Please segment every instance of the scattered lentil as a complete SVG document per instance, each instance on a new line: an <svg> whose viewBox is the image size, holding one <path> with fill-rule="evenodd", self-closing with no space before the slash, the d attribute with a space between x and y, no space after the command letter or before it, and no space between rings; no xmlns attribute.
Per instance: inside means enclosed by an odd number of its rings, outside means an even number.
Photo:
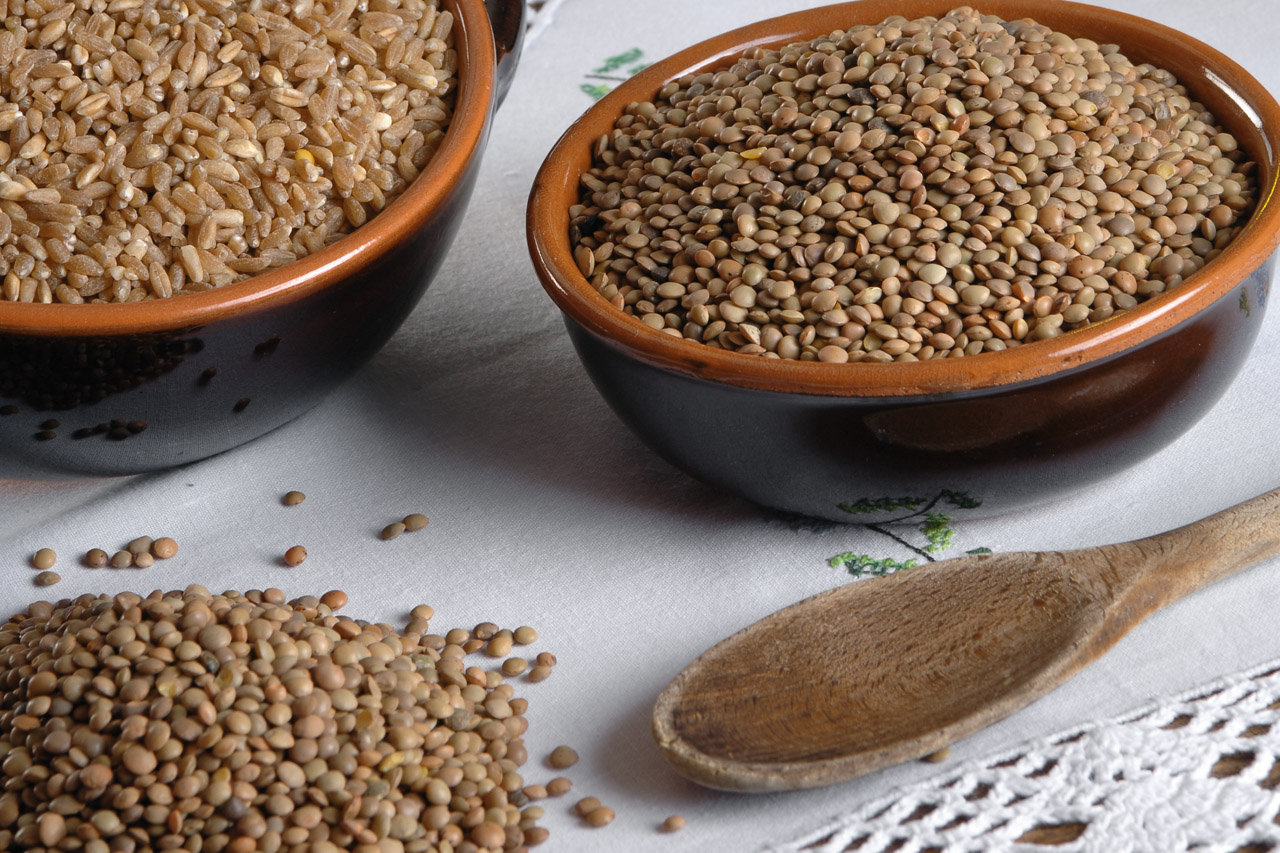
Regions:
<svg viewBox="0 0 1280 853"><path fill-rule="evenodd" d="M549 796L554 797L559 797L568 793L572 788L572 781L565 777L557 777L550 780L546 785L546 789Z"/></svg>
<svg viewBox="0 0 1280 853"><path fill-rule="evenodd" d="M567 745L561 745L553 749L548 759L548 765L554 769L565 769L574 765L578 762L579 757L576 751Z"/></svg>
<svg viewBox="0 0 1280 853"><path fill-rule="evenodd" d="M345 607L348 602L348 596L343 590L332 590L327 592L320 598L320 602L335 612Z"/></svg>
<svg viewBox="0 0 1280 853"><path fill-rule="evenodd" d="M160 537L153 542L151 550L152 555L158 559L169 559L175 556L178 551L178 544L172 537Z"/></svg>
<svg viewBox="0 0 1280 853"><path fill-rule="evenodd" d="M528 667L528 661L523 658L517 657L513 657L505 660L501 666L502 673L507 676L516 676L525 672Z"/></svg>
<svg viewBox="0 0 1280 853"><path fill-rule="evenodd" d="M595 147L592 168L581 176L580 203L571 208L571 237L579 267L604 299L663 334L708 346L764 357L837 363L915 361L999 351L1099 322L1183 281L1223 251L1255 205L1255 166L1168 70L1129 61L1118 47L1058 33L1028 19L1007 22L963 6L938 19L891 18L876 26L859 26L777 49L753 48L725 69L684 76L665 85L651 102L630 104Z"/></svg>
<svg viewBox="0 0 1280 853"><path fill-rule="evenodd" d="M536 656L536 661L538 665L550 668L555 666L557 662L557 659L555 655L549 652L541 652Z"/></svg>
<svg viewBox="0 0 1280 853"><path fill-rule="evenodd" d="M428 517L420 513L413 513L405 517L402 522L408 532L416 532L426 527L429 522Z"/></svg>
<svg viewBox="0 0 1280 853"><path fill-rule="evenodd" d="M383 528L380 534L380 538L384 540L390 540L397 537L406 531L406 525L401 522L394 522Z"/></svg>
<svg viewBox="0 0 1280 853"><path fill-rule="evenodd" d="M111 565L115 568L121 569L132 567L134 559L133 554L127 550L119 550L111 557Z"/></svg>
<svg viewBox="0 0 1280 853"><path fill-rule="evenodd" d="M549 678L552 673L552 668L548 666L538 665L529 670L527 678L530 682L540 682Z"/></svg>
<svg viewBox="0 0 1280 853"><path fill-rule="evenodd" d="M150 536L141 536L131 541L127 544L126 549L135 556L136 563L136 557L142 554L149 553L153 545L154 541Z"/></svg>
<svg viewBox="0 0 1280 853"><path fill-rule="evenodd" d="M513 633L513 639L516 644L523 645L528 645L536 641L538 637L537 631L533 628L529 626L520 626Z"/></svg>
<svg viewBox="0 0 1280 853"><path fill-rule="evenodd" d="M148 550L134 555L133 564L133 568L143 569L151 567L154 563L155 558Z"/></svg>
<svg viewBox="0 0 1280 853"><path fill-rule="evenodd" d="M602 806L586 814L585 819L589 826L600 828L612 823L615 818L615 813L610 807Z"/></svg>
<svg viewBox="0 0 1280 853"><path fill-rule="evenodd" d="M671 815L664 820L661 829L666 832L676 832L682 830L686 824L686 820L682 817L678 815Z"/></svg>
<svg viewBox="0 0 1280 853"><path fill-rule="evenodd" d="M41 571L35 577L34 582L36 586L43 587L54 585L61 581L61 575L52 571Z"/></svg>
<svg viewBox="0 0 1280 853"><path fill-rule="evenodd" d="M291 567L295 567L301 564L307 557L307 552L306 548L300 545L295 545L286 550L284 557L284 562Z"/></svg>
<svg viewBox="0 0 1280 853"><path fill-rule="evenodd" d="M931 763L940 763L950 759L952 752L950 747L944 747L936 751L928 754L922 757L923 761Z"/></svg>
<svg viewBox="0 0 1280 853"><path fill-rule="evenodd" d="M121 0L92 7L13 8L0 55L7 71L0 79L0 125L6 136L0 173L0 245L5 263L0 299L27 302L132 302L202 291L281 266L330 244L380 212L418 176L443 139L453 109L457 52L453 46L453 15L430 0L381 0L373 5L327 0L297 3L273 0L243 8L214 3L177 6L157 0Z"/></svg>
<svg viewBox="0 0 1280 853"><path fill-rule="evenodd" d="M109 556L103 549L95 548L90 550L85 554L84 561L85 565L90 568L101 568L107 566L109 562Z"/></svg>
<svg viewBox="0 0 1280 853"><path fill-rule="evenodd" d="M303 492L297 490L286 492L282 499L282 503L287 506L295 506L300 504L307 498Z"/></svg>
<svg viewBox="0 0 1280 853"><path fill-rule="evenodd" d="M589 796L580 800L575 804L574 809L580 816L585 818L588 814L601 807L601 803L599 799L593 796Z"/></svg>
<svg viewBox="0 0 1280 853"><path fill-rule="evenodd" d="M35 568L43 570L51 569L56 564L56 552L48 548L41 548L34 553L32 559L32 564Z"/></svg>

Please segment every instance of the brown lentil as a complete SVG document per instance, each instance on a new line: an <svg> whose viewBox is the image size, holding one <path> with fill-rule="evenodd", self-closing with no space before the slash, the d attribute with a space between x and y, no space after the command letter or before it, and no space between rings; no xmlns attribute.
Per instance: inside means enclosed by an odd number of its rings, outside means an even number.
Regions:
<svg viewBox="0 0 1280 853"><path fill-rule="evenodd" d="M346 606L348 602L348 596L343 590L332 590L322 595L319 602L330 608L331 611L336 611Z"/></svg>
<svg viewBox="0 0 1280 853"><path fill-rule="evenodd" d="M661 829L666 832L676 832L684 828L686 824L685 818L678 815L671 815L664 820Z"/></svg>
<svg viewBox="0 0 1280 853"><path fill-rule="evenodd" d="M291 567L295 567L301 564L307 557L307 552L306 548L300 545L295 545L286 550L284 557L284 562Z"/></svg>
<svg viewBox="0 0 1280 853"><path fill-rule="evenodd" d="M151 552L156 559L169 559L175 556L178 551L178 544L172 537L160 537L154 541L151 548Z"/></svg>
<svg viewBox="0 0 1280 853"><path fill-rule="evenodd" d="M406 526L401 522L394 522L384 527L380 533L380 538L384 540L390 540L395 538L405 532Z"/></svg>
<svg viewBox="0 0 1280 853"><path fill-rule="evenodd" d="M529 670L527 677L528 680L535 683L543 681L550 677L552 670L549 666L538 665Z"/></svg>
<svg viewBox="0 0 1280 853"><path fill-rule="evenodd" d="M940 763L950 759L952 752L950 747L944 747L936 751L928 754L922 757L923 761L931 763Z"/></svg>
<svg viewBox="0 0 1280 853"><path fill-rule="evenodd" d="M615 818L615 812L610 808L605 806L601 806L585 814L585 819L588 825L597 828L603 827L613 822Z"/></svg>
<svg viewBox="0 0 1280 853"><path fill-rule="evenodd" d="M513 657L505 660L501 666L502 673L507 676L517 676L525 672L528 667L528 662L523 658Z"/></svg>
<svg viewBox="0 0 1280 853"><path fill-rule="evenodd" d="M119 550L111 557L111 565L115 568L127 568L133 566L133 554L126 550Z"/></svg>
<svg viewBox="0 0 1280 853"><path fill-rule="evenodd" d="M41 548L34 553L32 559L32 564L35 568L43 570L51 569L56 564L56 552L48 548Z"/></svg>
<svg viewBox="0 0 1280 853"><path fill-rule="evenodd" d="M101 568L107 566L110 558L107 553L101 549L95 548L90 550L85 554L84 561L85 565L90 568Z"/></svg>
<svg viewBox="0 0 1280 853"><path fill-rule="evenodd" d="M293 490L286 493L282 499L282 503L287 506L295 506L300 504L304 501L306 497L304 493L300 491Z"/></svg>
<svg viewBox="0 0 1280 853"><path fill-rule="evenodd" d="M601 803L599 799L593 796L589 796L580 800L575 804L574 809L580 816L585 818L591 812L601 807Z"/></svg>
<svg viewBox="0 0 1280 853"><path fill-rule="evenodd" d="M576 751L567 745L561 745L553 749L548 759L549 766L555 769L564 769L574 765L578 762L579 757Z"/></svg>
<svg viewBox="0 0 1280 853"><path fill-rule="evenodd" d="M331 616L312 595L288 602L278 589L214 595L195 585L182 592L80 597L55 604L36 602L0 625L0 715L19 722L0 731L8 781L0 795L0 846L7 850L34 847L98 850L194 849L240 851L485 849L512 851L547 839L540 808L517 805L525 786L518 770L525 760L523 716L496 718L489 709L517 708L509 689L460 683L441 654L390 627ZM147 663L147 676L107 684L98 671L99 656L129 669Z"/></svg>
<svg viewBox="0 0 1280 853"><path fill-rule="evenodd" d="M453 46L453 16L430 0L381 0L376 4L271 0L248 7L123 0L94 7L60 6L12 13L0 51L7 72L0 79L0 130L6 132L0 176L0 250L0 299L29 302L132 302L209 289L281 266L330 244L377 214L415 179L441 143L453 108L457 54Z"/></svg>
<svg viewBox="0 0 1280 853"><path fill-rule="evenodd" d="M148 550L134 555L133 564L133 568L143 569L151 567L154 563L155 558Z"/></svg>
<svg viewBox="0 0 1280 853"><path fill-rule="evenodd" d="M428 517L420 513L413 513L405 517L402 522L406 530L410 532L415 532L427 527L429 522Z"/></svg>
<svg viewBox="0 0 1280 853"><path fill-rule="evenodd" d="M571 207L571 238L581 271L606 300L661 333L703 345L764 357L840 363L926 360L1002 350L1093 324L1175 286L1220 254L1247 218L1256 198L1255 166L1168 70L1129 61L1117 47L1057 33L1028 19L1008 23L963 6L938 19L889 19L776 49L752 48L726 69L689 75L666 84L651 102L630 104L594 148L592 168L581 176L580 203Z"/></svg>
<svg viewBox="0 0 1280 853"><path fill-rule="evenodd" d="M44 587L54 585L61 581L61 575L52 571L41 571L35 576L34 580L35 586Z"/></svg>
<svg viewBox="0 0 1280 853"><path fill-rule="evenodd" d="M126 545L126 549L136 557L141 554L148 553L153 546L154 540L148 536L143 536L134 539Z"/></svg>
<svg viewBox="0 0 1280 853"><path fill-rule="evenodd" d="M546 784L546 789L549 796L554 797L559 797L568 793L572 788L572 781L565 777L555 777Z"/></svg>
<svg viewBox="0 0 1280 853"><path fill-rule="evenodd" d="M529 626L520 626L513 633L513 639L516 644L523 645L528 645L534 642L538 639L538 634L536 630Z"/></svg>

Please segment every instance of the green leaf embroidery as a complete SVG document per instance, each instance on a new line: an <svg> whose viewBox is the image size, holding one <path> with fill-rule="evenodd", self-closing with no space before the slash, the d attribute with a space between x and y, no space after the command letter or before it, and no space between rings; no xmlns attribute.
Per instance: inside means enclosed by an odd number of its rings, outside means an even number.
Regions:
<svg viewBox="0 0 1280 853"><path fill-rule="evenodd" d="M852 514L864 514L901 509L915 510L922 504L926 502L926 498L908 497L893 498L883 497L874 499L868 498L861 498L854 502L847 502L838 504L838 508L845 512Z"/></svg>
<svg viewBox="0 0 1280 853"><path fill-rule="evenodd" d="M947 515L935 513L929 513L920 527L920 531L926 538L928 542L924 550L930 554L935 554L945 550L952 545L954 538L954 530L951 526L952 519Z"/></svg>
<svg viewBox="0 0 1280 853"><path fill-rule="evenodd" d="M919 564L913 558L902 562L888 558L876 559L864 554L855 554L850 551L827 559L828 565L834 568L845 567L853 577L874 576L881 576L893 573L900 570L914 567Z"/></svg>

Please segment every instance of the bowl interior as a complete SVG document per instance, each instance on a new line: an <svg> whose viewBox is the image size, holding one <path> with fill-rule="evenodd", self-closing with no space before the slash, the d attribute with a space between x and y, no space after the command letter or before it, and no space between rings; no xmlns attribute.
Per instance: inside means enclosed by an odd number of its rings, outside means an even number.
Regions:
<svg viewBox="0 0 1280 853"><path fill-rule="evenodd" d="M629 103L651 99L664 83L697 72L727 67L739 54L754 46L780 46L856 25L877 23L894 14L910 18L943 15L955 5L951 0L859 0L781 16L717 36L656 63L620 86L586 113L558 141L539 172L529 203L528 234L533 263L548 294L573 321L644 361L695 376L758 389L842 396L894 397L966 391L1040 378L1114 355L1165 332L1223 296L1262 264L1280 241L1280 213L1273 195L1280 170L1280 106L1253 76L1220 52L1182 33L1138 17L1073 2L1038 3L1025 0L990 0L981 10L1009 20L1030 17L1059 31L1117 45L1135 62L1147 62L1169 69L1234 137L1257 165L1256 207L1247 225L1219 257L1170 291L1100 323L1054 338L976 357L911 363L834 365L758 358L706 347L658 333L608 304L578 271L569 242L569 207L577 202L578 178L591 165L591 147Z"/></svg>
<svg viewBox="0 0 1280 853"><path fill-rule="evenodd" d="M382 256L401 241L410 239L421 222L449 196L458 177L479 149L492 107L495 88L495 43L483 0L441 0L441 5L455 14L454 36L458 59L456 104L444 140L421 174L390 204L360 228L319 251L284 266L215 289L164 300L151 300L127 305L91 304L71 306L0 302L0 331L58 336L153 332L186 328L267 305L275 305L294 300L345 278L350 272Z"/></svg>

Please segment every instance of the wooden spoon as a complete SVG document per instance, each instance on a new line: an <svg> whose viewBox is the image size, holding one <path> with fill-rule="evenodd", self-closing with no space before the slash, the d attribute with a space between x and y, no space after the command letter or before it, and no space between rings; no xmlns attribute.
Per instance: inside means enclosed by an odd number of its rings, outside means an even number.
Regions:
<svg viewBox="0 0 1280 853"><path fill-rule="evenodd" d="M665 757L688 779L714 788L742 791L776 791L824 786L934 752L1030 704L1103 654L1146 616L1199 588L1280 553L1280 489L1175 531L1123 544L1063 552L1031 552L962 557L836 588L785 608L730 637L697 658L662 691L653 710L653 734Z"/></svg>

